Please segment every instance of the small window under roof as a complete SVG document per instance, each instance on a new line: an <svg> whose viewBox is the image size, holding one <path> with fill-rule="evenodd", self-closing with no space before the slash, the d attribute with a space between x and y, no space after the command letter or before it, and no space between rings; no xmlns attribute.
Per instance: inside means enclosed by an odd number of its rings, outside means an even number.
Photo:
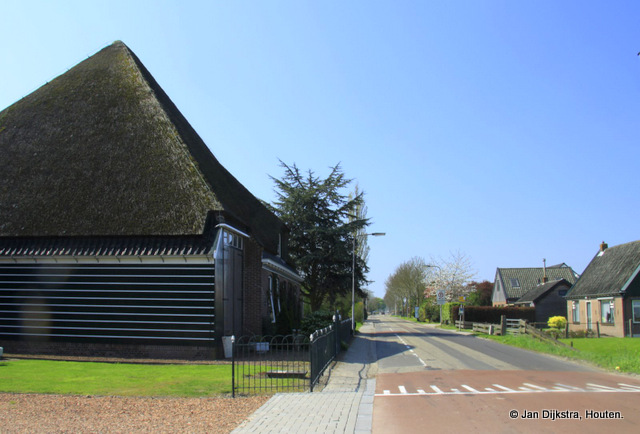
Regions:
<svg viewBox="0 0 640 434"><path fill-rule="evenodd" d="M512 287L520 287L520 284L518 279L516 278L510 278L510 282Z"/></svg>

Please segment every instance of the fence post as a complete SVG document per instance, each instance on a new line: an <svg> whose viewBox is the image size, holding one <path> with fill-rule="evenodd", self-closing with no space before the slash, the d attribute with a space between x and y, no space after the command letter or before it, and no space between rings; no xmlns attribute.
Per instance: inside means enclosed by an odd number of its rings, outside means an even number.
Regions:
<svg viewBox="0 0 640 434"><path fill-rule="evenodd" d="M600 338L600 328L599 321L596 322L597 333L597 337Z"/></svg>
<svg viewBox="0 0 640 434"><path fill-rule="evenodd" d="M506 315L501 315L500 323L501 331L501 335L504 336L506 335L507 328Z"/></svg>
<svg viewBox="0 0 640 434"><path fill-rule="evenodd" d="M341 332L340 327L341 323L341 319L339 313L339 311L335 311L334 315L333 316L333 321L334 331L336 335L335 343L334 348L334 358L339 352L339 337Z"/></svg>
<svg viewBox="0 0 640 434"><path fill-rule="evenodd" d="M315 377L315 369L314 350L314 345L313 332L311 335L310 333L309 352L310 374L310 392L313 392L314 381Z"/></svg>
<svg viewBox="0 0 640 434"><path fill-rule="evenodd" d="M235 398L235 336L231 335L231 342L232 362L232 398Z"/></svg>

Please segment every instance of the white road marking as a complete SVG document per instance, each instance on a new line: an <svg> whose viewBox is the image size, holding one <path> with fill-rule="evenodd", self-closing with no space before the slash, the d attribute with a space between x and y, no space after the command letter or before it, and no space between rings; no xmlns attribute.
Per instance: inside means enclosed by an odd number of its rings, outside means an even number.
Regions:
<svg viewBox="0 0 640 434"><path fill-rule="evenodd" d="M513 392L513 390L506 387L502 386L498 384L493 384L493 386L498 388L504 390L504 391Z"/></svg>
<svg viewBox="0 0 640 434"><path fill-rule="evenodd" d="M423 389L417 389L417 392L408 392L405 386L398 386L400 393L392 393L388 390L384 390L382 394L374 394L378 397L385 396L430 396L445 395L506 394L541 393L573 392L574 393L600 393L604 392L615 393L640 393L640 386L618 383L618 388L589 383L586 388L581 388L557 383L560 387L546 388L528 383L522 383L529 387L518 386L518 389L510 388L497 384L492 384L496 389L487 387L483 390L479 390L464 384L460 387L467 390L462 391L458 388L453 388L447 392L434 385L429 385L433 392L427 392Z"/></svg>
<svg viewBox="0 0 640 434"><path fill-rule="evenodd" d="M568 389L570 391L583 391L584 389L579 388L572 386L565 385L560 383L555 383L556 385L561 387L562 388Z"/></svg>
<svg viewBox="0 0 640 434"><path fill-rule="evenodd" d="M476 393L480 393L481 392L467 385L464 385L463 383L462 387L472 392Z"/></svg>
<svg viewBox="0 0 640 434"><path fill-rule="evenodd" d="M423 367L427 367L427 365L417 354L412 348L411 346L406 343L402 337L397 334L395 336L399 339L401 343L405 345L405 346L409 351L411 353L416 357Z"/></svg>
<svg viewBox="0 0 640 434"><path fill-rule="evenodd" d="M596 384L592 383L586 383L588 384L586 385L599 390L615 390L615 389L610 387Z"/></svg>
<svg viewBox="0 0 640 434"><path fill-rule="evenodd" d="M539 386L529 383L522 383L526 386L535 389L543 391L549 390L543 387Z"/></svg>

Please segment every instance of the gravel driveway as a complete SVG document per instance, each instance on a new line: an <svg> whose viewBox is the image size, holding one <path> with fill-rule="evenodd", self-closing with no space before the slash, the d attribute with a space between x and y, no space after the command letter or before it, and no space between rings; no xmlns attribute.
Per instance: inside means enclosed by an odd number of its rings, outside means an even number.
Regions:
<svg viewBox="0 0 640 434"><path fill-rule="evenodd" d="M229 433L271 397L263 396L245 398L139 398L131 397L46 395L34 394L0 394L0 433L7 433L187 433Z"/></svg>

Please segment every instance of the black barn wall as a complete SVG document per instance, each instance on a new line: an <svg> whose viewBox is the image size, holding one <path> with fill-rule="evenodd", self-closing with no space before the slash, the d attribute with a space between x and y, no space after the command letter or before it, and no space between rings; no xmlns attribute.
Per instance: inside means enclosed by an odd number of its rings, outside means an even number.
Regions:
<svg viewBox="0 0 640 434"><path fill-rule="evenodd" d="M111 352L118 352L118 348L149 346L158 348L177 348L176 352L181 353L180 347L214 348L215 307L214 264L55 264L55 263L11 264L11 263L0 264L0 342L4 342L6 352L11 352L12 346L24 350L28 344L37 349L37 344L57 344L57 348L74 348L74 343L86 346L96 352L96 344L108 344ZM48 348L56 348L56 345L48 345ZM190 353L182 348L182 352Z"/></svg>

